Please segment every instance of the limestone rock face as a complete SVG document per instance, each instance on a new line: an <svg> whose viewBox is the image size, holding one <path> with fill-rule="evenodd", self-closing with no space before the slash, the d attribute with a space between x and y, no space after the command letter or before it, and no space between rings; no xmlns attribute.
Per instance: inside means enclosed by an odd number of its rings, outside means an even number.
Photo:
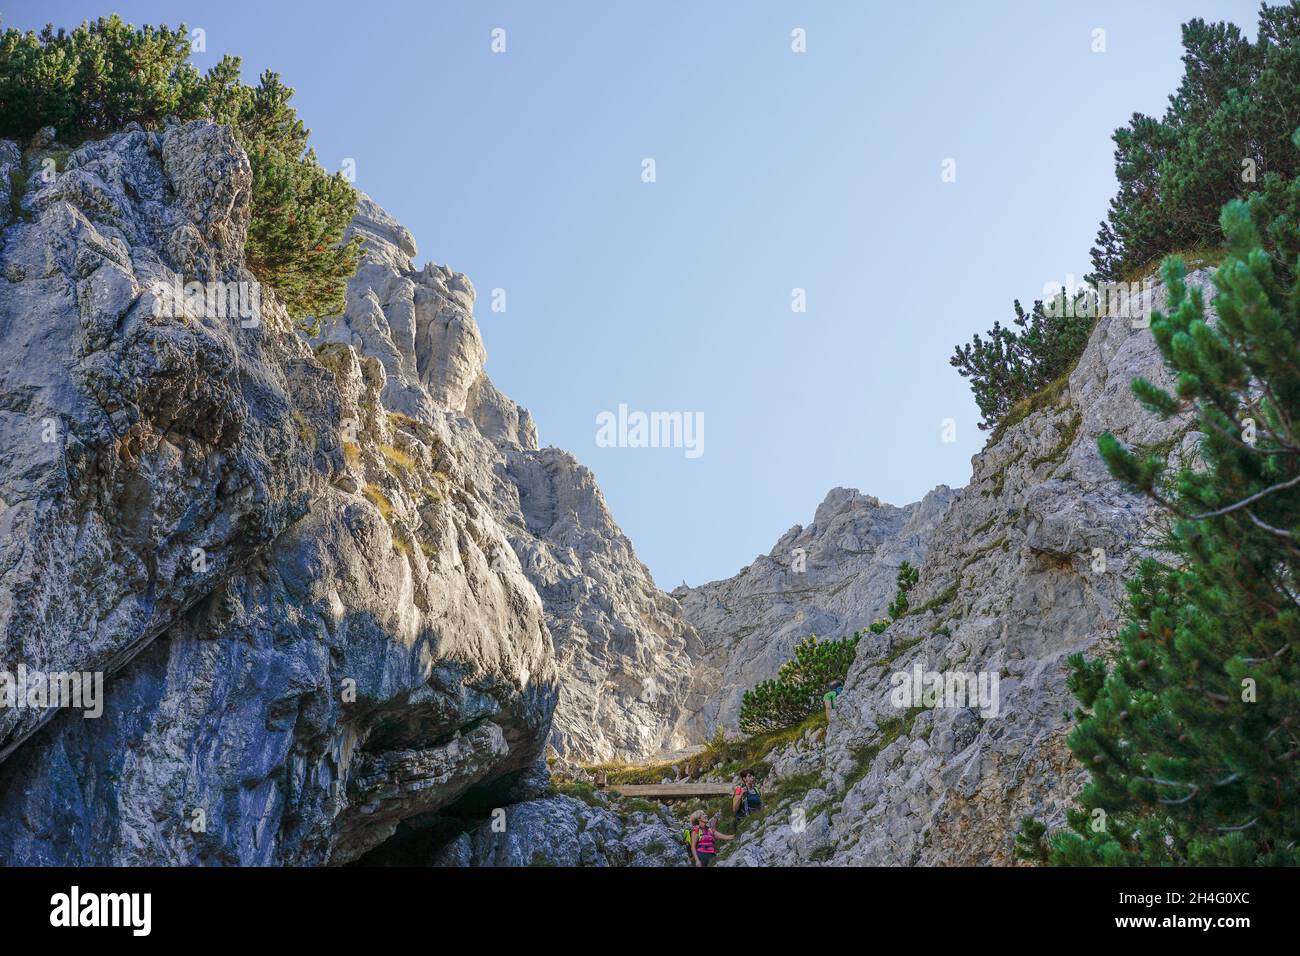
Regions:
<svg viewBox="0 0 1300 956"><path fill-rule="evenodd" d="M743 693L758 682L774 677L783 662L792 656L795 645L810 633L829 639L845 637L881 618L895 595L897 570L903 560L919 567L928 551L935 529L955 495L942 485L914 504L898 508L853 489L834 488L818 508L810 526L795 526L780 539L768 555L761 556L733 578L672 592L700 639L684 730L693 741L705 740L718 725L735 729Z"/></svg>
<svg viewBox="0 0 1300 956"><path fill-rule="evenodd" d="M161 134L131 132L81 148L52 183L43 181L38 153L27 157L28 184L0 251L6 293L0 299L0 393L5 397L0 419L0 569L0 650L8 670L114 670L308 510L343 457L331 434L311 448L297 441L292 409L321 420L333 414L327 371L294 360L306 351L272 329L270 319L257 328L159 310L153 284L171 285L174 279L247 281L236 250L248 223L249 166L227 130L190 123ZM0 710L0 754L7 754L53 713L39 710Z"/></svg>
<svg viewBox="0 0 1300 956"><path fill-rule="evenodd" d="M1136 375L1171 386L1149 330L1119 317L1101 319L1066 387L975 455L972 483L957 493L936 528L911 603L918 611L861 641L840 704L820 746L820 782L742 838L723 864L932 865L1010 865L1015 833L1026 814L1058 827L1084 776L1065 746L1075 700L1066 687L1067 657L1074 652L1102 653L1121 625L1126 581L1142 556L1154 553L1162 519L1146 499L1130 493L1109 477L1096 449L1097 436L1108 429L1122 441L1167 447L1177 459L1194 454L1196 439L1188 420L1161 421L1137 405L1128 385ZM900 675L924 672L967 673L999 681L991 709L954 694L936 706L894 695ZM1206 272L1188 278L1213 299ZM1151 293L1160 304L1167 293L1157 286Z"/></svg>
<svg viewBox="0 0 1300 956"><path fill-rule="evenodd" d="M696 637L674 600L657 589L647 569L637 560L631 544L614 523L592 473L566 452L550 447L537 452L510 452L506 471L517 490L524 524L511 539L527 576L541 596L555 645L564 690L555 717L551 744L564 756L590 760L608 760L623 755L650 756L688 743L679 728L696 652Z"/></svg>
<svg viewBox="0 0 1300 956"><path fill-rule="evenodd" d="M0 862L24 864L307 864L352 862L461 801L519 799L521 783L535 779L563 682L554 648L570 648L576 702L592 697L587 680L614 696L662 670L659 695L628 702L619 725L558 733L559 747L581 753L635 756L658 749L671 734L688 663L677 654L689 630L619 534L589 473L561 451L538 450L532 418L487 380L469 280L440 266L412 267L413 239L377 205L363 198L351 230L366 242L363 265L348 287L346 315L325 319L315 344L300 336L268 289L255 319L160 304L177 281L257 286L242 262L252 180L246 158L227 129L199 121L154 132L131 129L73 150L49 181L40 174L57 143L0 144L0 172L21 168L27 180L0 247L0 670L107 672L103 715L35 708L0 708Z"/></svg>
<svg viewBox="0 0 1300 956"><path fill-rule="evenodd" d="M464 276L433 264L418 270L410 262L416 248L408 233L372 201L363 198L350 232L363 239L362 266L348 285L346 313L323 320L319 341L347 346L382 363L386 377L382 398L385 407L420 420L439 416L471 445L480 466L476 480L504 526L513 553L493 560L520 569L539 595L554 643L562 688L550 743L564 757L587 760L644 757L682 744L681 709L689 688L694 634L674 600L660 592L614 520L591 472L563 450L539 447L536 426L529 412L505 396L483 372L486 354L472 311L475 291Z"/></svg>
<svg viewBox="0 0 1300 956"><path fill-rule="evenodd" d="M433 262L418 271L409 260L417 251L410 233L370 199L363 196L345 238L362 237L365 254L355 276L348 282L345 313L322 322L321 340L349 344L360 353L376 357L385 368L386 382L382 399L386 408L416 418L427 417L439 408L464 414L471 386L483 375L487 354L472 314L475 292L467 278Z"/></svg>

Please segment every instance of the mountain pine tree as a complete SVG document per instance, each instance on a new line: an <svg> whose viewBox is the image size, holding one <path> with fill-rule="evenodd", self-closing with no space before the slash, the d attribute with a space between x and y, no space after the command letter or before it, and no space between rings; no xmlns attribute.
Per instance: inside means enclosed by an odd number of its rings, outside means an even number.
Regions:
<svg viewBox="0 0 1300 956"><path fill-rule="evenodd" d="M70 31L47 26L39 33L8 28L0 37L0 137L27 138L44 124L54 126L66 144L115 132L131 121L153 129L166 117L194 118L201 115L205 95L201 75L188 61L192 47L184 25L174 31L165 26L134 28L115 15L88 22Z"/></svg>
<svg viewBox="0 0 1300 956"><path fill-rule="evenodd" d="M240 81L240 59L228 56L203 76L188 62L191 49L186 27L133 27L115 15L86 23L70 31L48 27L39 33L7 29L0 37L0 136L25 141L42 126L54 126L61 141L70 144L116 132L132 122L158 130L169 116L182 121L208 117L229 126L248 156L253 174L251 218L246 248L248 269L276 292L293 319L312 329L315 317L342 312L346 280L355 272L360 240L344 244L341 238L356 208L356 191L342 175L325 172L308 146L309 132L289 104L294 91L268 70L254 87Z"/></svg>
<svg viewBox="0 0 1300 956"><path fill-rule="evenodd" d="M745 692L739 716L739 729L748 734L758 734L797 725L820 708L823 694L832 682L844 679L853 662L861 633L841 640L819 642L815 635L810 635L796 646L794 657L782 665L776 678L762 682Z"/></svg>
<svg viewBox="0 0 1300 956"><path fill-rule="evenodd" d="M1202 435L1198 460L1170 475L1160 454L1126 449L1107 433L1098 446L1113 475L1158 502L1172 518L1166 561L1145 560L1129 585L1131 604L1118 658L1109 674L1103 662L1074 659L1070 685L1084 708L1069 745L1092 777L1068 818L1071 829L1042 838L1041 826L1022 831L1020 854L1032 858L1039 847L1056 864L1300 864L1300 423L1300 179L1269 174L1256 194L1226 204L1219 221L1230 252L1214 277L1216 324L1209 323L1201 292L1185 283L1183 263L1173 256L1163 265L1170 296L1168 310L1152 317L1152 333L1177 382L1174 395L1140 379L1132 387L1145 407L1163 416L1191 410Z"/></svg>
<svg viewBox="0 0 1300 956"><path fill-rule="evenodd" d="M1129 273L1148 272L1163 256L1177 251L1221 244L1217 213L1228 200L1248 194L1269 171L1290 179L1300 172L1300 159L1290 145L1290 135L1300 122L1300 1L1260 7L1257 41L1249 42L1235 25L1194 19L1183 26L1185 76L1161 119L1135 113L1128 126L1114 132L1118 190L1091 254L1096 279L1117 281Z"/></svg>
<svg viewBox="0 0 1300 956"><path fill-rule="evenodd" d="M978 426L982 430L992 429L1008 419L1017 403L1024 402L1072 370L1086 345L1097 315L1096 293L1088 287L1069 298L1063 288L1048 307L1036 300L1028 313L1017 299L1014 303L1013 329L995 322L985 339L977 333L969 344L957 347L949 362L964 378L968 378L982 418Z"/></svg>
<svg viewBox="0 0 1300 956"><path fill-rule="evenodd" d="M897 591L894 599L887 609L890 619L896 619L904 615L910 607L909 593L915 586L919 579L919 570L906 561L902 561L899 567L896 579Z"/></svg>
<svg viewBox="0 0 1300 956"><path fill-rule="evenodd" d="M343 244L341 238L356 208L356 191L342 175L326 173L307 144L310 133L289 104L294 91L282 83L279 75L267 70L254 88L240 83L240 59L226 56L205 78L208 111L216 121L230 126L248 155L253 176L251 217L246 247L247 266L256 275L268 277L293 318L315 333L317 316L342 313L347 279L355 272L361 240Z"/></svg>

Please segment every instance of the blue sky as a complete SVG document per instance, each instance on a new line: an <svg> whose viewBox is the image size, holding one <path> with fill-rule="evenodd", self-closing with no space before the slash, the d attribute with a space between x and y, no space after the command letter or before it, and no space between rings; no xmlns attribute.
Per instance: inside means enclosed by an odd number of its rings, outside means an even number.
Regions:
<svg viewBox="0 0 1300 956"><path fill-rule="evenodd" d="M205 69L227 52L243 56L246 81L270 67L299 91L294 101L327 168L355 160L358 185L413 231L421 256L466 272L479 290L478 314L495 383L535 414L543 443L564 447L593 469L617 519L663 588L731 576L812 512L832 486L854 487L900 505L940 484L963 485L984 438L966 383L948 363L953 347L1040 295L1044 284L1088 272L1088 251L1113 190L1111 131L1136 111L1161 112L1181 73L1179 24L1191 17L1233 20L1253 37L1257 3L1222 0L1131 2L856 3L336 2L23 2L5 7L3 26L64 25L115 11L134 23L186 22L205 31L207 48L194 62ZM634 410L698 412L704 416L703 455L689 459L682 449L597 447L596 417L623 404ZM504 314L488 308L495 287L507 291ZM791 51L794 29L805 30L807 53ZM941 182L941 163L956 160L956 181ZM956 420L956 442L941 441L944 419ZM791 311L795 288L805 290L807 312ZM656 182L642 182L644 159L655 160ZM496 28L505 29L505 53L491 51ZM1097 28L1105 30L1105 52L1092 52Z"/></svg>

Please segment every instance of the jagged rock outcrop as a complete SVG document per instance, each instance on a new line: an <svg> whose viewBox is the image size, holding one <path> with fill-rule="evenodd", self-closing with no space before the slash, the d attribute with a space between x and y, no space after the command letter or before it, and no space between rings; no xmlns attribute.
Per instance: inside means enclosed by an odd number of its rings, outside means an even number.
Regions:
<svg viewBox="0 0 1300 956"><path fill-rule="evenodd" d="M954 492L942 485L915 503L898 508L853 489L834 488L818 508L811 525L794 527L779 540L768 555L761 556L734 577L693 588L680 587L672 593L700 637L684 734L695 742L705 739L719 726L735 729L743 693L758 682L774 677L800 640L812 633L827 639L845 637L883 617L896 592L897 569L904 560L918 567L926 555L936 527L952 501Z"/></svg>
<svg viewBox="0 0 1300 956"><path fill-rule="evenodd" d="M440 416L474 448L474 456L484 463L475 479L504 525L513 553L507 564L518 565L540 596L555 645L561 692L550 743L564 757L587 760L645 757L685 743L678 725L689 685L695 636L674 601L660 591L613 519L593 475L566 451L539 447L536 427L528 411L502 394L483 372L487 354L472 314L475 293L467 278L435 264L417 270L410 261L416 250L409 233L369 199L363 198L349 233L363 238L364 260L348 287L345 314L323 320L319 341L349 345L381 362L386 373L382 399L385 407L420 420Z"/></svg>
<svg viewBox="0 0 1300 956"><path fill-rule="evenodd" d="M48 137L26 149L0 143L0 165L16 191L0 254L0 670L109 672L102 716L35 708L0 708L0 862L50 864L308 864L353 862L460 802L516 800L541 793L539 767L561 683L550 630L593 645L576 680L603 680L602 692L661 676L661 694L644 703L629 699L620 725L561 733L561 747L598 754L658 748L670 735L686 680L676 649L690 633L617 531L588 472L558 450L538 451L532 419L487 381L468 280L436 265L414 270L410 235L366 199L351 229L365 240L365 261L348 288L347 316L329 320L314 348L296 331L268 289L254 318L168 298L177 281L257 288L242 262L251 183L247 158L224 127L196 121L153 132L134 129L64 152Z"/></svg>
<svg viewBox="0 0 1300 956"><path fill-rule="evenodd" d="M1065 387L1042 394L1038 408L997 436L973 461L973 481L957 494L937 528L912 598L913 611L879 636L864 636L846 682L845 694L820 748L820 781L738 841L723 865L809 864L856 865L1010 864L1015 833L1026 814L1058 827L1084 776L1065 745L1075 702L1065 685L1068 655L1077 652L1102 653L1120 626L1126 581L1143 555L1155 553L1161 519L1149 501L1127 491L1109 476L1095 447L1099 433L1108 430L1127 443L1160 446L1182 461L1195 454L1196 438L1187 420L1162 421L1139 407L1128 386L1137 375L1170 387L1151 333L1128 318L1103 317ZM894 676L916 670L968 674L998 680L992 708L983 708L956 694L938 705L891 695L901 686ZM1188 278L1213 299L1206 272Z"/></svg>
<svg viewBox="0 0 1300 956"><path fill-rule="evenodd" d="M555 715L551 743L562 754L574 759L597 760L649 756L690 743L680 726L697 648L697 637L674 600L657 589L647 569L637 559L630 542L615 525L592 473L567 453L551 447L534 452L510 450L505 471L517 495L525 523L512 526L511 540L523 569L543 600L564 691Z"/></svg>

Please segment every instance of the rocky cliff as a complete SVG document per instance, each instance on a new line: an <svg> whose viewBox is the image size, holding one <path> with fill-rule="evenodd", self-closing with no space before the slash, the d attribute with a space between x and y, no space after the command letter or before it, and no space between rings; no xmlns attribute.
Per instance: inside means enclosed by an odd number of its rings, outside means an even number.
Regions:
<svg viewBox="0 0 1300 956"><path fill-rule="evenodd" d="M927 552L936 527L953 499L953 491L941 485L919 502L898 508L851 489L835 488L817 508L811 525L794 527L779 540L768 555L761 556L733 578L672 592L700 637L685 727L692 740L705 740L718 725L735 729L744 690L774 676L800 640L812 633L822 638L842 638L882 617L896 592L897 569L904 560L919 567Z"/></svg>
<svg viewBox="0 0 1300 956"><path fill-rule="evenodd" d="M213 290L258 289L242 258L251 194L248 161L225 128L197 121L152 133L134 128L68 152L46 131L26 148L0 143L0 165L13 194L0 213L0 350L0 671L108 673L102 716L42 707L0 709L0 861L8 863L343 863L359 859L459 806L537 793L539 764L555 717L554 746L575 756L637 756L670 744L688 679L690 628L654 585L614 523L589 472L562 451L538 448L532 419L487 380L469 281L438 265L415 269L410 235L367 199L351 228L364 239L364 263L348 288L346 315L325 320L314 343L296 331L268 289L254 315L214 308ZM208 283L195 302L167 295L178 283Z"/></svg>
<svg viewBox="0 0 1300 956"><path fill-rule="evenodd" d="M937 525L912 598L912 611L881 634L864 636L830 727L773 757L772 787L794 774L811 778L758 826L746 832L728 855L725 864L932 865L1010 864L1015 833L1026 814L1057 825L1084 776L1065 746L1075 702L1065 685L1069 654L1103 652L1121 623L1126 581L1141 556L1156 553L1160 520L1147 500L1126 491L1109 476L1096 450L1097 436L1108 429L1125 443L1162 446L1178 460L1194 454L1195 439L1186 420L1162 421L1139 407L1128 386L1139 375L1170 387L1151 334L1128 317L1101 318L1078 365L1064 382L1043 393L974 458L972 483L957 492ZM907 698L901 691L918 672L944 675L944 694ZM966 675L995 692L983 702L946 689L952 674ZM1189 278L1212 298L1207 272ZM1165 290L1152 290L1158 307Z"/></svg>

